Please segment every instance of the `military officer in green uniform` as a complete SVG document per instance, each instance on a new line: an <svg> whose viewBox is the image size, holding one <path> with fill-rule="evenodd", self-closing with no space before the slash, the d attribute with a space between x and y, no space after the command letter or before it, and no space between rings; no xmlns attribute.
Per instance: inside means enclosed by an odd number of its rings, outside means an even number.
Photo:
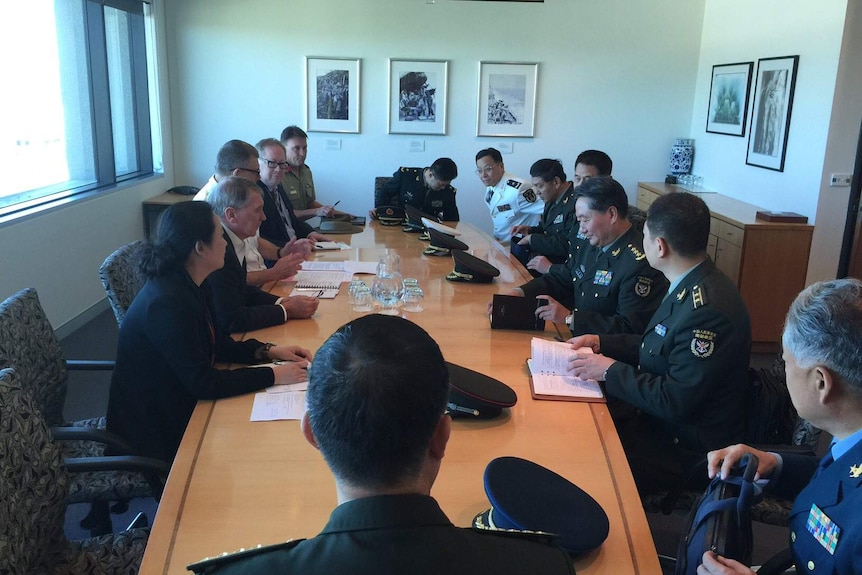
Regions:
<svg viewBox="0 0 862 575"><path fill-rule="evenodd" d="M445 412L450 390L447 366L435 341L417 325L399 317L371 314L348 323L331 336L318 351L308 375L307 410L300 425L307 440L320 451L334 475L338 502L326 526L316 537L205 560L189 567L196 572L216 575L295 573L306 575L339 573L364 574L427 574L474 575L481 572L502 575L529 573L574 574L572 560L566 552L544 539L517 532L502 533L455 527L429 494L440 469L451 430L451 417ZM286 535L303 527L285 517Z"/></svg>
<svg viewBox="0 0 862 575"><path fill-rule="evenodd" d="M325 205L317 201L312 172L305 162L308 150L307 141L308 137L306 132L300 128L292 125L284 129L280 136L280 141L285 147L288 166L281 182L297 217L306 220L316 216L329 217L336 215L348 215L336 210L333 205Z"/></svg>
<svg viewBox="0 0 862 575"><path fill-rule="evenodd" d="M456 163L449 158L439 158L427 168L401 167L382 188L375 200L375 208L388 205L402 207L411 205L423 212L439 218L444 221L459 221L460 217L456 203L456 189L450 184L458 175ZM376 217L376 213L373 209L371 213L372 218Z"/></svg>
<svg viewBox="0 0 862 575"><path fill-rule="evenodd" d="M576 214L582 240L569 242L570 256L565 266L553 266L549 273L511 291L510 295L544 299L547 303L538 307L536 313L543 319L566 324L574 335L589 333L641 333L666 292L667 281L662 274L650 266L643 251L643 236L627 219L628 199L622 186L610 177L595 177L587 180L576 189Z"/></svg>
<svg viewBox="0 0 862 575"><path fill-rule="evenodd" d="M522 246L528 246L531 254L536 256L543 255L552 263L564 263L568 255L568 236L575 222L575 202L573 194L573 184L566 179L566 174L559 160L541 159L532 165L530 171L533 189L543 201L545 205L539 224L535 226L520 225L513 227L512 234L524 236L518 243Z"/></svg>
<svg viewBox="0 0 862 575"><path fill-rule="evenodd" d="M641 335L589 334L570 339L573 348L590 347L595 354L575 353L570 361L570 372L579 377L603 381L609 400L609 408L613 416L639 491L643 494L674 487L675 482L683 482L687 471L709 451L740 441L744 434L745 394L751 344L751 329L748 311L735 285L715 266L706 253L711 215L703 200L692 194L677 193L659 197L650 208L644 229L644 252L652 266L662 272L670 282L669 292Z"/></svg>

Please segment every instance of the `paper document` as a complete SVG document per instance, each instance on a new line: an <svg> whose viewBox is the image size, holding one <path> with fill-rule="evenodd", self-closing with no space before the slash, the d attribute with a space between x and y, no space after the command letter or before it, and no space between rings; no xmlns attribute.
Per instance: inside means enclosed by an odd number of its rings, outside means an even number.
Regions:
<svg viewBox="0 0 862 575"><path fill-rule="evenodd" d="M277 384L269 387L265 389L266 393L284 393L298 391L307 391L308 382L307 381L291 384Z"/></svg>
<svg viewBox="0 0 862 575"><path fill-rule="evenodd" d="M303 261L301 264L301 270L310 271L345 271L345 262L336 262L314 261Z"/></svg>
<svg viewBox="0 0 862 575"><path fill-rule="evenodd" d="M532 358L527 361L531 375L531 388L532 396L536 399L550 399L580 401L604 401L604 395L598 383L594 380L583 380L567 373L568 359L575 354L593 353L590 348L572 349L571 344L545 340L538 338L532 338L531 346Z"/></svg>
<svg viewBox="0 0 862 575"><path fill-rule="evenodd" d="M335 271L344 272L351 275L356 274L376 274L378 262L369 261L347 261L335 262L313 261L306 261L301 263L301 270L306 271ZM296 276L287 279L287 281L295 281Z"/></svg>
<svg viewBox="0 0 862 575"><path fill-rule="evenodd" d="M305 398L306 394L305 390L286 393L272 393L260 392L255 394L250 421L297 420L301 419L306 409Z"/></svg>
<svg viewBox="0 0 862 575"><path fill-rule="evenodd" d="M342 283L351 281L352 275L343 271L323 271L301 270L293 278L296 282L296 288L300 290L306 289L310 290L331 289L338 289Z"/></svg>
<svg viewBox="0 0 862 575"><path fill-rule="evenodd" d="M303 288L296 287L289 295L288 297L300 296L305 296L320 299L333 299L338 295L339 289L325 289Z"/></svg>

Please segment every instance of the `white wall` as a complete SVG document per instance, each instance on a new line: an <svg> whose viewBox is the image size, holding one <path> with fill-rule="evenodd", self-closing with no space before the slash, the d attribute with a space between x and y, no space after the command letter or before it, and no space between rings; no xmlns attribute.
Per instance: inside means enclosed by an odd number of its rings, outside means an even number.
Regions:
<svg viewBox="0 0 862 575"><path fill-rule="evenodd" d="M615 159L615 173L634 199L636 181L664 179L672 139L689 133L703 14L703 1L631 2L627 0L546 0L544 4L409 0L183 0L169 5L171 70L177 182L201 185L210 174L217 149L231 137L254 142L265 136L276 136L289 123L305 124L305 56L362 57L361 133L357 135L310 133L308 164L313 168L319 196L325 201L341 200L340 208L363 214L373 205L373 177L392 174L400 165L426 166L439 156L451 156L460 167L458 203L463 218L490 231L490 221L482 200L482 186L473 172L477 150L498 144L502 139L475 137L479 61L539 61L538 108L535 139L512 139L514 154L504 157L507 169L525 177L533 161L543 157L560 158L570 175L576 155L586 148L604 149ZM447 136L387 135L388 62L389 58L449 59L449 127ZM425 153L409 153L409 142L415 139L425 140ZM326 139L342 139L342 150L325 152Z"/></svg>
<svg viewBox="0 0 862 575"><path fill-rule="evenodd" d="M162 192L173 185L169 95L167 89L167 56L165 50L164 20L160 0L156 0L156 34L160 49L157 56L161 73L157 80L161 103L159 110L164 138L164 173L137 185L122 188L87 201L76 202L0 227L0 300L26 287L35 287L51 324L62 334L77 326L88 311L96 306L105 306L105 295L98 276L98 269L105 257L121 245L143 237L143 220L141 202Z"/></svg>
<svg viewBox="0 0 862 575"><path fill-rule="evenodd" d="M832 171L852 173L862 107L859 95L862 76L858 57L851 59L850 54L860 54L859 26L845 34L844 29L848 0L826 0L817 3L816 10L807 0L706 0L702 40L690 136L696 139L694 172L705 177L705 187L775 211L794 211L807 216L816 226L809 266L808 281L835 277L840 250L848 188L828 188L824 170L827 164ZM799 66L793 103L784 172L779 172L745 165L751 112L745 138L706 133L705 126L713 65L753 60L755 76L758 58L799 55ZM845 69L837 93L836 86L842 41L845 45ZM851 0L850 9L855 5L858 13L858 2ZM752 103L755 82L752 78Z"/></svg>

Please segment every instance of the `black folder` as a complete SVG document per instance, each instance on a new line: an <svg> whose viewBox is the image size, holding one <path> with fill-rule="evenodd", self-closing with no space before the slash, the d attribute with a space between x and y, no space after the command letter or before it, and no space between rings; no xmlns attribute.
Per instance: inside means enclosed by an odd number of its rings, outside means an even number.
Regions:
<svg viewBox="0 0 862 575"><path fill-rule="evenodd" d="M528 330L545 331L545 320L538 318L535 314L536 309L547 301L530 297L512 296L500 294L493 294L492 310L490 320L492 329Z"/></svg>

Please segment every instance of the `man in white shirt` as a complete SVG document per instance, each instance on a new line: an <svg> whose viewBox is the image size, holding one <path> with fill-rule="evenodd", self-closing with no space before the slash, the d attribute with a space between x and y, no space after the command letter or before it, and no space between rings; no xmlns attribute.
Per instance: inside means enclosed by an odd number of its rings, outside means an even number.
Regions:
<svg viewBox="0 0 862 575"><path fill-rule="evenodd" d="M494 148L487 148L479 151L476 156L476 172L482 182L486 187L484 199L492 219L495 238L504 245L508 245L511 239L512 229L516 226L537 226L545 204L540 201L530 185L525 180L505 171L501 153Z"/></svg>

